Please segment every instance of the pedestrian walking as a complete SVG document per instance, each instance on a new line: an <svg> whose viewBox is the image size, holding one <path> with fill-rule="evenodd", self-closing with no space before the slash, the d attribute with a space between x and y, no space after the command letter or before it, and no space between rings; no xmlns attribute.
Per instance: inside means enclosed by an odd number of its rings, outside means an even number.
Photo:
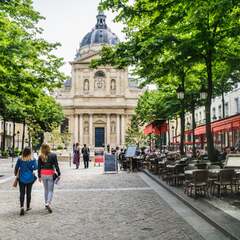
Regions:
<svg viewBox="0 0 240 240"><path fill-rule="evenodd" d="M87 147L85 143L84 146L81 151L82 155L83 155L84 167L84 168L88 168L89 167L89 163L90 151L88 147Z"/></svg>
<svg viewBox="0 0 240 240"><path fill-rule="evenodd" d="M31 200L31 196L32 186L36 179L37 179L33 171L38 169L37 168L37 164L36 160L32 157L32 152L30 148L29 147L25 147L22 153L22 156L18 158L17 162L16 163L14 172L15 176L18 176L19 187L20 193L20 214L21 216L25 214L24 210L24 206L25 194L26 196L26 211L27 211L31 210L30 206Z"/></svg>
<svg viewBox="0 0 240 240"><path fill-rule="evenodd" d="M80 164L80 150L79 143L76 143L74 150L73 161L73 162L76 166L76 169L78 169Z"/></svg>
<svg viewBox="0 0 240 240"><path fill-rule="evenodd" d="M40 155L38 161L38 174L39 182L43 182L44 189L45 207L48 211L50 213L52 213L52 210L51 205L53 196L54 186L54 182L57 178L59 180L61 174L58 163L57 156L56 154L51 152L50 150L50 146L47 144L42 144L40 151Z"/></svg>

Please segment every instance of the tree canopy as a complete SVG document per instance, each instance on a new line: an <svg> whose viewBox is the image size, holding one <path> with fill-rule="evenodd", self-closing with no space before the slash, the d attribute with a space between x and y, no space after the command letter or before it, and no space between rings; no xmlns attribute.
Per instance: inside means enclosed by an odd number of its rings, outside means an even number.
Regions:
<svg viewBox="0 0 240 240"><path fill-rule="evenodd" d="M117 13L115 20L123 23L126 36L126 41L117 45L115 48L104 47L102 51L100 59L93 61L92 66L96 67L102 64L110 64L115 66L121 68L131 65L135 66L135 73L141 78L145 79L147 83L158 83L159 90L169 88L174 92L179 85L183 86L184 91L189 92L199 92L201 85L205 85L208 90L207 98L205 102L206 114L206 128L208 147L208 152L210 160L214 159L213 141L210 124L211 120L211 100L215 93L217 94L218 85L227 82L232 74L239 70L240 56L240 2L235 0L201 0L197 1L185 0L174 1L168 0L155 1L149 0L137 0L133 2L126 0L102 0L100 6L101 9L109 9ZM230 64L230 71L224 69L224 77L219 77L223 71L219 65L225 66Z"/></svg>
<svg viewBox="0 0 240 240"><path fill-rule="evenodd" d="M60 86L66 77L59 69L64 63L62 58L57 58L52 51L61 45L58 43L49 43L41 37L42 29L38 27L38 23L43 17L33 7L32 0L12 0L10 1L1 1L0 6L0 104L0 115L5 121L10 120L16 122L24 122L30 124L37 124L41 129L45 131L60 123L63 117L62 110L52 97L48 96L53 89Z"/></svg>

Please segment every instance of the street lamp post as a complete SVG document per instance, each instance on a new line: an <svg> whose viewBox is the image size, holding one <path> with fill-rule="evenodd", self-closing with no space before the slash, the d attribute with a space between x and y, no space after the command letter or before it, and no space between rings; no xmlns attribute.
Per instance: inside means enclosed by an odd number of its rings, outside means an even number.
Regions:
<svg viewBox="0 0 240 240"><path fill-rule="evenodd" d="M184 137L185 121L185 114L184 110L185 112L184 105L184 99L185 95L184 88L183 84L182 84L178 86L177 91L176 89L178 99L181 101L181 112L180 116L181 120L181 133L180 148L180 152L181 156L184 155L184 139L185 135Z"/></svg>
<svg viewBox="0 0 240 240"><path fill-rule="evenodd" d="M200 98L205 101L205 109L206 129L207 145L208 157L210 161L215 161L215 155L213 138L211 128L211 99L205 86L203 81L201 88L200 93Z"/></svg>

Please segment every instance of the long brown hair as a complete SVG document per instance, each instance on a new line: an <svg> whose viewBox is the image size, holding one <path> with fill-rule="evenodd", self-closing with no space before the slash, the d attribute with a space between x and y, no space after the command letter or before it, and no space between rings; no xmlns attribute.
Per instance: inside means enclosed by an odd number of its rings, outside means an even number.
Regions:
<svg viewBox="0 0 240 240"><path fill-rule="evenodd" d="M32 153L31 148L27 147L26 146L23 150L22 154L21 158L22 156L22 160L27 161L32 160Z"/></svg>
<svg viewBox="0 0 240 240"><path fill-rule="evenodd" d="M46 161L50 152L50 146L48 144L44 143L41 145L40 153L40 157L42 161Z"/></svg>

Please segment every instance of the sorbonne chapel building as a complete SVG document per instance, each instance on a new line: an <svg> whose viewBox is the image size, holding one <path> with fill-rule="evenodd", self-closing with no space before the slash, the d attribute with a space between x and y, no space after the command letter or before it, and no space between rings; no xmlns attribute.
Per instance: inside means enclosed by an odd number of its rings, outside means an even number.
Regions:
<svg viewBox="0 0 240 240"><path fill-rule="evenodd" d="M74 60L70 63L72 67L71 76L70 80L65 81L64 86L57 94L57 100L63 108L66 119L64 124L68 126L68 130L71 134L71 144L79 142L81 147L85 143L92 149L108 144L112 146L124 146L126 133L128 127L137 104L137 100L142 91L138 87L137 82L130 78L127 69L120 70L109 66L103 66L96 69L89 68L91 60L99 57L99 52L104 45L108 45L113 46L119 42L118 38L108 27L106 23L106 16L102 13L97 14L97 23L93 29L83 37Z"/></svg>

